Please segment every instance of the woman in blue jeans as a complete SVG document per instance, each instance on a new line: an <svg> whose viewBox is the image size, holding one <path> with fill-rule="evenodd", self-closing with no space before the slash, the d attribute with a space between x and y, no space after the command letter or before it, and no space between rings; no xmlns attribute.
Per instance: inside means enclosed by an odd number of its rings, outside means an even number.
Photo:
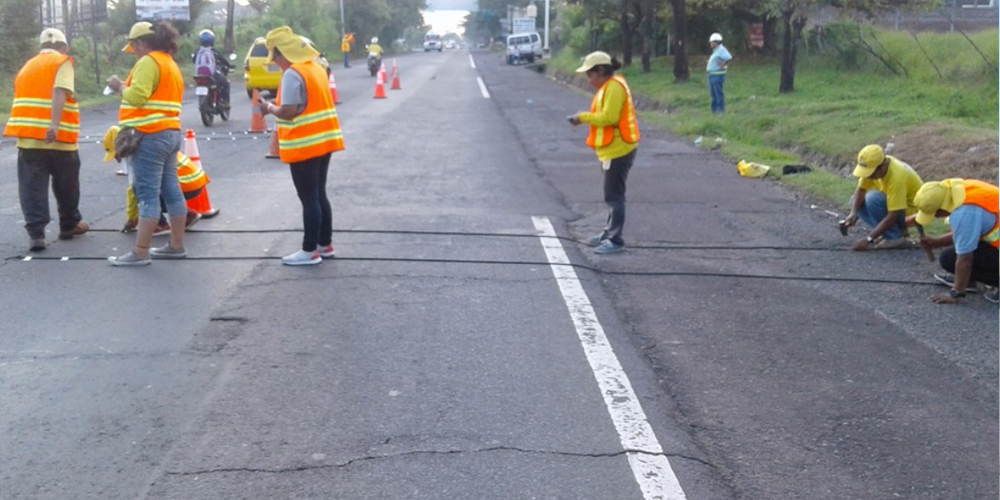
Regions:
<svg viewBox="0 0 1000 500"><path fill-rule="evenodd" d="M180 123L179 117L184 84L182 75L171 55L177 51L178 32L167 23L161 22L155 26L148 22L138 22L133 25L124 51L134 53L138 60L124 83L114 76L108 80L108 86L123 96L118 120L122 127L133 127L141 137L138 147L132 157L131 166L134 172L134 191L139 207L139 219L135 248L129 253L108 259L113 266L141 266L149 264L151 258L185 258L184 237L187 208L177 177L176 156L181 144ZM161 194L167 208L171 227L170 243L162 247L151 249L152 238L160 216L160 200Z"/></svg>

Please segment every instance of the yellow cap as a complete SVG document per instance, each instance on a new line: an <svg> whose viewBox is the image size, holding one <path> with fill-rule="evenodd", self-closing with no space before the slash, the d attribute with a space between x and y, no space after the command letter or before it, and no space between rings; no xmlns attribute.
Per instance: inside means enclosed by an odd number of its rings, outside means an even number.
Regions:
<svg viewBox="0 0 1000 500"><path fill-rule="evenodd" d="M103 145L106 152L104 158L104 162L108 162L116 158L116 152L115 141L120 129L118 126L111 126L106 133L103 140Z"/></svg>
<svg viewBox="0 0 1000 500"><path fill-rule="evenodd" d="M152 23L144 21L140 21L135 23L130 30L127 38L128 42L122 50L124 52L133 53L134 49L132 43L135 40L143 36L155 34Z"/></svg>
<svg viewBox="0 0 1000 500"><path fill-rule="evenodd" d="M266 35L265 44L268 49L268 63L273 62L274 49L277 48L288 61L292 63L304 63L312 60L321 54L315 49L302 37L295 34L289 26L283 26L272 30Z"/></svg>
<svg viewBox="0 0 1000 500"><path fill-rule="evenodd" d="M576 73L584 73L599 65L610 65L612 64L610 55L601 51L596 51L591 53L584 58L583 63L580 67L576 69Z"/></svg>
<svg viewBox="0 0 1000 500"><path fill-rule="evenodd" d="M965 201L965 189L963 179L955 178L937 182L925 182L915 195L913 203L918 210L914 221L922 226L926 226L931 223L936 216L937 211L942 209L951 212Z"/></svg>
<svg viewBox="0 0 1000 500"><path fill-rule="evenodd" d="M59 43L68 44L67 40L64 33L60 30L55 28L46 28L41 32L40 39L40 44L51 43Z"/></svg>
<svg viewBox="0 0 1000 500"><path fill-rule="evenodd" d="M859 152L857 160L857 165L853 172L853 176L860 178L866 178L871 176L874 171L885 159L885 155L883 149L879 146L875 144L871 144L866 146Z"/></svg>

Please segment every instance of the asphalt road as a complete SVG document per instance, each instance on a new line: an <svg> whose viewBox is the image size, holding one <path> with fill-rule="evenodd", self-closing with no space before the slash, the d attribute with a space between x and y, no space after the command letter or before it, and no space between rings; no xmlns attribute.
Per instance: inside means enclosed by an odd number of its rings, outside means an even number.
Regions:
<svg viewBox="0 0 1000 500"><path fill-rule="evenodd" d="M252 112L239 84L233 87L233 120L203 128L191 100L181 119L195 131L219 217L197 224L188 236L189 259L136 269L111 268L103 258L127 250L134 237L115 232L124 222L125 179L101 161L100 137L117 116L114 108L84 110L80 209L95 231L69 242L58 241L50 223L50 247L29 262L17 199L14 148L0 142L0 450L0 499L440 498L693 499L974 499L998 497L997 308L976 297L954 307L929 304L931 268L918 250L851 254L829 215L774 183L742 179L724 159L647 126L629 185L628 252L601 258L575 242L596 233L604 218L598 164L582 143L586 130L566 125L565 115L589 107L589 96L487 54L455 51L400 57L402 89L378 100L363 66L335 67L346 150L333 155L330 185L338 259L305 269L283 267L277 259L299 247L300 208L285 164L265 159L266 137L245 134ZM559 238L543 237L546 220Z"/></svg>

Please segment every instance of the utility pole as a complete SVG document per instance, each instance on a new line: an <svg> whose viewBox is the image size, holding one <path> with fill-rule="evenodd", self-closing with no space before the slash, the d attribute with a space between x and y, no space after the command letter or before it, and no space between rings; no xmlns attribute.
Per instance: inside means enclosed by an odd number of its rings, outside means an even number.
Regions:
<svg viewBox="0 0 1000 500"><path fill-rule="evenodd" d="M544 27L544 42L543 53L548 54L550 53L549 46L549 37L550 15L550 0L545 0Z"/></svg>
<svg viewBox="0 0 1000 500"><path fill-rule="evenodd" d="M234 20L235 0L228 0L227 9L227 14L226 29L224 37L224 51L227 55L234 52L234 42L233 38L234 24Z"/></svg>
<svg viewBox="0 0 1000 500"><path fill-rule="evenodd" d="M347 34L345 21L344 6L343 0L340 0L339 3L340 16L342 35L342 39Z"/></svg>

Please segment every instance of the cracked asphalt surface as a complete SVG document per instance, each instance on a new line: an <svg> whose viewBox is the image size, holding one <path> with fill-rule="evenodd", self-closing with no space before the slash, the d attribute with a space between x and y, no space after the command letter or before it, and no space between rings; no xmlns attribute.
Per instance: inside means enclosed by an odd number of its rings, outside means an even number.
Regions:
<svg viewBox="0 0 1000 500"><path fill-rule="evenodd" d="M585 239L605 220L597 162L564 116L589 106L589 93L572 89L492 55L457 51L400 57L403 88L378 101L363 68L337 69L340 112L348 149L333 156L330 185L338 259L307 269L283 267L275 258L298 248L301 212L285 165L263 158L268 142L243 135L251 113L237 84L233 120L203 128L190 101L181 118L196 130L218 218L200 222L188 236L189 260L118 270L100 259L129 247L133 236L121 234L125 183L94 143L81 144L82 213L96 230L70 242L54 241L37 261L21 262L27 242L20 223L12 144L0 142L0 384L0 498L5 499L321 499L642 499L538 240L530 217L548 216L562 237ZM935 306L924 299L936 290L920 250L851 254L830 217L776 183L743 180L724 159L647 126L630 180L626 253L602 258L567 240L562 241L688 499L969 499L998 497L998 309L976 296L959 307ZM114 108L85 109L82 134L99 139L117 114ZM913 284L761 279L751 276L893 279ZM475 77L481 76L493 98L482 99Z"/></svg>

